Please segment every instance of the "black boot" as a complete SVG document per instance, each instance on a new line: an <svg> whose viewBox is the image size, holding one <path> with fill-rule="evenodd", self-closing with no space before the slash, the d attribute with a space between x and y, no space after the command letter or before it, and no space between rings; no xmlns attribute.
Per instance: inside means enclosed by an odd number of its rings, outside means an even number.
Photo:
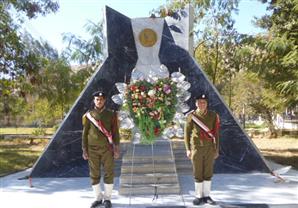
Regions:
<svg viewBox="0 0 298 208"><path fill-rule="evenodd" d="M204 202L203 198L196 198L193 200L193 204L196 205L203 205L204 203Z"/></svg>
<svg viewBox="0 0 298 208"><path fill-rule="evenodd" d="M216 202L213 200L212 199L209 195L208 197L204 197L203 199L205 204L206 203L210 205L216 205Z"/></svg>
<svg viewBox="0 0 298 208"><path fill-rule="evenodd" d="M104 200L104 207L107 208L112 208L112 204L110 200Z"/></svg>
<svg viewBox="0 0 298 208"><path fill-rule="evenodd" d="M102 206L102 200L97 201L99 200L97 200L93 202L90 208L96 208L100 206L101 204Z"/></svg>

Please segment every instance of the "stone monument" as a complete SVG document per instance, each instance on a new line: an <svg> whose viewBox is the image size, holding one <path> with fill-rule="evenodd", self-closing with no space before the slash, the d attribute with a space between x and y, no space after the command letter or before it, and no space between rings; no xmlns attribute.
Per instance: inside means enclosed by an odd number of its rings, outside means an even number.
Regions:
<svg viewBox="0 0 298 208"><path fill-rule="evenodd" d="M146 74L148 79L154 78L155 66L162 64L167 67L169 74L180 71L191 85L189 91L192 97L186 102L190 106L190 110L195 108L194 98L199 94L203 92L207 92L210 102L210 109L218 112L221 118L220 141L220 155L215 164L215 173L240 173L263 172L271 172L265 160L257 148L241 127L215 88L192 56L189 36L190 25L187 11L179 11L181 19L161 18L145 18L131 19L106 6L106 26L107 56L102 64L94 74L68 113L42 154L33 167L30 177L88 177L88 171L87 162L82 159L81 141L82 125L82 116L88 109L92 100L92 93L99 88L105 88L110 94L107 103L108 107L115 109L119 109L119 105L115 104L111 99L112 95L119 93L114 83L123 82L129 83L132 77L135 68ZM148 67L153 69L147 74ZM184 21L183 25L180 21Z"/></svg>

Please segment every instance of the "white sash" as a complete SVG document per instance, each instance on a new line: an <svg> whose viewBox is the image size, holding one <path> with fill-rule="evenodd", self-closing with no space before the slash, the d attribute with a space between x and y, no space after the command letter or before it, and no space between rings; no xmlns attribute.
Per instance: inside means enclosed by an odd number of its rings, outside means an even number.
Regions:
<svg viewBox="0 0 298 208"><path fill-rule="evenodd" d="M113 145L112 134L106 129L105 128L100 120L98 121L91 116L90 112L87 112L86 115L87 118L102 132L108 139L109 144Z"/></svg>
<svg viewBox="0 0 298 208"><path fill-rule="evenodd" d="M197 116L192 115L192 120L202 129L212 138L214 144L216 144L216 140L215 136L211 133L209 128L201 121L196 117Z"/></svg>

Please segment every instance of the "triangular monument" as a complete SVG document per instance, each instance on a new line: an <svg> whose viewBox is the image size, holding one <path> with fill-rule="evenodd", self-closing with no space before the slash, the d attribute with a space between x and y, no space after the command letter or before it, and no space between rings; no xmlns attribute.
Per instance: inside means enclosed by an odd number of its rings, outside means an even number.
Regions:
<svg viewBox="0 0 298 208"><path fill-rule="evenodd" d="M72 107L57 131L53 136L43 153L33 167L30 177L87 177L89 173L87 162L83 160L81 146L82 122L82 116L88 109L92 100L92 93L100 87L110 91L110 95L107 101L108 107L114 109L120 108L111 100L111 96L118 93L114 83L121 82L129 82L132 72L138 61L139 57L144 54L138 54L136 41L140 41L134 38L132 20L116 11L106 6L107 52L107 57L103 63L91 78L89 82ZM192 45L189 41L189 32L190 26L188 17L189 13L184 11L179 12L180 18L175 19L167 17L166 19L156 18L163 23L161 31L155 31L160 39L160 46L155 50L157 54L150 54L158 57L161 64L166 65L170 73L179 71L185 75L188 82L191 83L191 88L187 91L191 92L192 97L187 102L191 109L195 108L194 99L199 93L207 92L209 97L210 107L214 111L218 112L221 118L220 141L220 157L216 160L215 167L215 173L239 173L262 172L271 172L259 151L237 122L219 94L202 70L188 51ZM138 18L134 23L139 22L136 27L142 27L142 19Z"/></svg>

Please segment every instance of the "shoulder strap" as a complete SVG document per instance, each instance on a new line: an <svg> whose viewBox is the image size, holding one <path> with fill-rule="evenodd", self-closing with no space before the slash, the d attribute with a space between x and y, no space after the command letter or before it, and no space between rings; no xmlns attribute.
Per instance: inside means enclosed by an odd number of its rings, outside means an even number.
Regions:
<svg viewBox="0 0 298 208"><path fill-rule="evenodd" d="M211 133L211 130L207 127L209 126L206 126L198 117L193 114L191 114L192 119L194 122L195 123L204 131L212 138L214 144L216 144L216 140L215 136Z"/></svg>
<svg viewBox="0 0 298 208"><path fill-rule="evenodd" d="M90 122L92 122L98 130L104 134L108 139L108 142L111 144L113 144L112 134L104 127L103 123L99 120L98 121L92 117L92 116L89 111L88 113L87 111L86 116Z"/></svg>

